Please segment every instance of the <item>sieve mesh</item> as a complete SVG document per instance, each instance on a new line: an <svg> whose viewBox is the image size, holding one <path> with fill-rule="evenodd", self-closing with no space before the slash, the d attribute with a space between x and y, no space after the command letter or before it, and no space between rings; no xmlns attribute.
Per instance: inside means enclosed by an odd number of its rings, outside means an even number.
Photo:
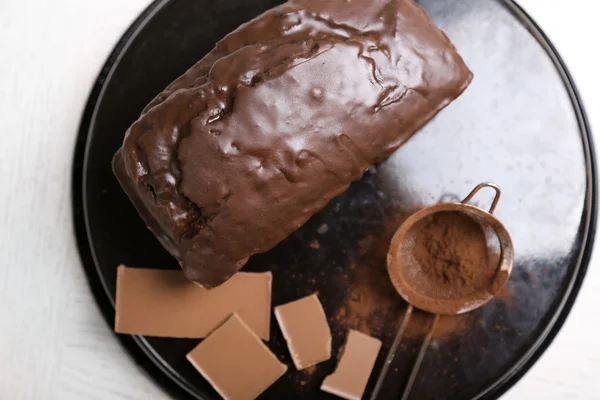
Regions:
<svg viewBox="0 0 600 400"><path fill-rule="evenodd" d="M409 286L415 291L432 299L443 300L460 300L469 295L483 291L490 292L495 277L499 270L502 253L500 240L497 232L489 222L466 207L462 207L451 211L438 211L425 216L413 224L406 232L404 237L399 242L397 265L398 271ZM451 284L432 277L431 265L425 265L418 261L416 248L424 228L437 223L444 214L452 214L453 218L457 217L466 220L471 223L475 222L481 230L480 234L484 244L484 260L482 265L472 270L465 270L459 265L455 266L463 277L468 277L468 283L459 291ZM461 236L460 228L461 224L457 224L457 230L452 232ZM455 238L460 240L474 234L465 232L463 237Z"/></svg>

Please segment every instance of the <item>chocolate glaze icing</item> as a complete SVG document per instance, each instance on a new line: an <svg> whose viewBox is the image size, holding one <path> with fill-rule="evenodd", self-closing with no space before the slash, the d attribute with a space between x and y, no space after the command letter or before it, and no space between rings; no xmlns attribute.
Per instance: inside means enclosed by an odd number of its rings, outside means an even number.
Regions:
<svg viewBox="0 0 600 400"><path fill-rule="evenodd" d="M240 269L251 255L271 249L362 176L370 164L383 160L468 86L472 75L450 41L431 21L425 11L411 0L292 0L261 15L225 37L211 52L170 85L146 107L141 116L126 133L123 145L113 159L113 170L142 217L164 247L179 260L187 277L208 287L218 286Z"/></svg>

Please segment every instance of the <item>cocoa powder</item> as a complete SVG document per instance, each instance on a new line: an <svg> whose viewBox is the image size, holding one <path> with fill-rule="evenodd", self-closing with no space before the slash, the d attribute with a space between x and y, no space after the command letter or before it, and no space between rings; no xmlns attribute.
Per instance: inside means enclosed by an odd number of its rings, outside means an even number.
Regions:
<svg viewBox="0 0 600 400"><path fill-rule="evenodd" d="M488 251L484 232L479 223L467 215L460 212L439 212L429 217L421 226L415 227L414 257L425 276L429 286L438 292L440 298L461 298L491 286L497 267L492 263L488 263Z"/></svg>
<svg viewBox="0 0 600 400"><path fill-rule="evenodd" d="M358 265L352 265L353 269L350 274L344 274L343 279L347 289L347 297L338 306L334 315L336 325L341 327L343 331L353 329L380 338L385 331L389 321L394 321L394 317L404 309L404 303L391 285L385 269L385 264L366 261Z"/></svg>
<svg viewBox="0 0 600 400"><path fill-rule="evenodd" d="M403 212L399 212L392 216L381 233L362 236L357 247L358 263L351 263L348 267L347 273L343 275L344 284L347 288L347 296L345 300L340 302L334 312L332 319L333 329L338 329L344 334L349 329L355 329L383 340L389 335L388 339L393 338L403 318L407 305L401 297L392 286L387 270L386 259L390 241L399 226L411 215L421 207L417 207ZM444 339L460 332L468 330L471 325L471 319L469 315L441 317L436 328L434 335L435 339ZM431 315L414 310L411 321L405 335L410 338L421 338L428 332L431 321Z"/></svg>

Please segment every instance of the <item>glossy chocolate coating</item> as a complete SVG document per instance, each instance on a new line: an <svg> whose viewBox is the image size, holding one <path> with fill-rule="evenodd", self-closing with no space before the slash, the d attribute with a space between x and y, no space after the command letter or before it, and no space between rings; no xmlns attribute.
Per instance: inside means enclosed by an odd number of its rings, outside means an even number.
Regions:
<svg viewBox="0 0 600 400"><path fill-rule="evenodd" d="M218 286L240 269L251 255L271 249L362 176L370 164L383 160L466 88L473 76L446 36L434 26L425 11L411 0L294 0L268 11L225 37L212 51L153 100L127 132L123 145L112 160L115 174L149 227L165 248L179 260L187 277L208 287Z"/></svg>

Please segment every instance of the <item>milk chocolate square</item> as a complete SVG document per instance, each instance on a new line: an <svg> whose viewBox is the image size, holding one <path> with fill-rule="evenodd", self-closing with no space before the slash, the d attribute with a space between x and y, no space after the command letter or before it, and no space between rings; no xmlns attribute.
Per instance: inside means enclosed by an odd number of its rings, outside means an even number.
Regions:
<svg viewBox="0 0 600 400"><path fill-rule="evenodd" d="M319 300L316 294L311 295L275 308L275 315L287 343L294 364L298 370L302 370L311 366L327 360L331 357L331 343L332 337L325 313Z"/></svg>
<svg viewBox="0 0 600 400"><path fill-rule="evenodd" d="M202 375L225 400L251 400L257 397L285 373L287 369L267 347L235 313L188 354L187 358Z"/></svg>
<svg viewBox="0 0 600 400"><path fill-rule="evenodd" d="M326 377L321 387L322 390L348 400L360 400L362 397L381 347L381 341L377 339L357 331L351 330L348 336L347 341L343 349L343 353L336 369L334 373Z"/></svg>
<svg viewBox="0 0 600 400"><path fill-rule="evenodd" d="M181 270L166 270L131 268L119 265L117 275L115 331L119 333L180 338L203 338L223 322L233 313L237 313L259 337L265 340L269 339L271 305L271 290L272 276L270 272L262 273L238 273L221 286L210 290L201 287L186 279Z"/></svg>

